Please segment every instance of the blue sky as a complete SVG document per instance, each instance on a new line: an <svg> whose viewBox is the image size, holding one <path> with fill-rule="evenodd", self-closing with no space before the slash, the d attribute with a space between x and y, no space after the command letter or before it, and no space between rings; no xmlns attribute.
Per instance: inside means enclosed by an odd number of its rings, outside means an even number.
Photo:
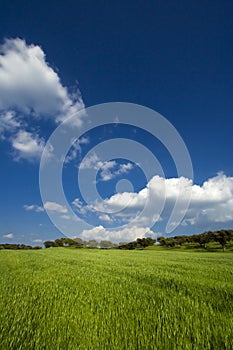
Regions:
<svg viewBox="0 0 233 350"><path fill-rule="evenodd" d="M232 1L188 1L121 1L115 2L67 1L48 1L43 5L35 1L5 1L1 3L0 16L0 121L1 169L0 174L1 198L0 241L38 244L47 239L53 239L62 235L50 220L47 213L58 215L67 228L65 234L72 236L76 233L85 239L95 239L129 240L145 234L145 230L152 234L164 234L171 210L177 197L176 189L180 182L172 157L162 143L143 130L119 124L95 129L84 134L70 151L63 170L63 185L67 200L76 213L91 224L93 228L73 226L70 214L62 204L51 199L42 204L39 186L39 168L41 154L50 135L66 118L84 108L83 116L77 117L77 129L88 120L88 106L119 101L142 105L160 113L176 128L188 148L192 162L194 175L193 182L183 181L183 199L188 189L192 189L192 197L187 215L173 233L189 234L211 229L232 228L233 220L232 206L233 202L232 133L233 90L232 67L233 58L232 31ZM106 162L95 152L88 154L99 143L121 137L136 141L150 150L160 163L164 176L164 180L157 167L148 180L139 165L127 159L113 159ZM87 172L94 169L97 173L96 186L103 201L85 202L81 196L77 176L80 162L87 155L81 168ZM147 213L138 218L132 227L119 228L124 222L128 224L144 206L144 195L152 202ZM159 202L159 191L165 186L167 195L164 210L159 216L153 203ZM123 213L110 216L111 209L117 210L130 201L130 207ZM154 214L157 218L156 224L151 228L151 218ZM103 204L108 212L100 214Z"/></svg>

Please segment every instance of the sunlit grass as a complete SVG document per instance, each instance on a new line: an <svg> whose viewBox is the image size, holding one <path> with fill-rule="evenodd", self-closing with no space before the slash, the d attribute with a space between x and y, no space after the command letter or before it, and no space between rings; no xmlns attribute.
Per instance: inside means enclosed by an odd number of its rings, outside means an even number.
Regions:
<svg viewBox="0 0 233 350"><path fill-rule="evenodd" d="M190 253L175 251L109 251L54 248L35 251L0 251L0 349L14 349L18 350L43 349L53 350L62 349L175 349L232 349L233 339L232 331L233 327L233 255L221 253Z"/></svg>

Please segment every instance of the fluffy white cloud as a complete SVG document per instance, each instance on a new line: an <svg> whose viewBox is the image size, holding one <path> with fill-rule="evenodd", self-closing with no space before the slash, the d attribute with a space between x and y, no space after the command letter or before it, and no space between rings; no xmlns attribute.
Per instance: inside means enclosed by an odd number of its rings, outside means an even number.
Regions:
<svg viewBox="0 0 233 350"><path fill-rule="evenodd" d="M41 239L34 239L33 242L36 243L42 243L44 241Z"/></svg>
<svg viewBox="0 0 233 350"><path fill-rule="evenodd" d="M79 91L77 90L75 94L69 94L67 88L62 85L58 75L49 65L46 61L45 53L38 45L27 45L25 40L17 38L15 39L7 39L4 44L0 47L0 110L18 110L26 114L40 116L55 117L57 121L62 121L68 116L72 115L84 107Z"/></svg>
<svg viewBox="0 0 233 350"><path fill-rule="evenodd" d="M78 116L70 122L74 126L80 126L84 115L84 105L78 87L74 93L69 93L67 88L63 86L57 73L48 65L44 51L37 45L27 45L24 39L15 38L17 39L7 39L4 44L0 46L0 140L9 140L13 149L14 159L18 160L22 158L30 160L40 159L41 154L45 145L45 141L41 134L41 123L45 122L49 119L56 124L65 120L79 111L83 110L82 114ZM84 137L80 143L88 142ZM37 124L37 132L35 132L35 124Z"/></svg>
<svg viewBox="0 0 233 350"><path fill-rule="evenodd" d="M79 167L82 170L89 169L93 169L97 171L99 171L100 179L102 181L108 181L116 177L121 175L126 174L131 170L134 168L133 164L129 162L127 163L120 164L113 160L111 161L103 161L94 153L84 158Z"/></svg>
<svg viewBox="0 0 233 350"><path fill-rule="evenodd" d="M156 236L154 235L157 235L148 228L144 227L138 227L124 228L120 230L108 230L104 228L104 227L100 225L93 228L89 230L84 230L80 236L83 240L87 240L94 239L98 241L105 240L109 240L113 242L128 241L133 241L137 239L137 238L141 238L145 237L148 235Z"/></svg>
<svg viewBox="0 0 233 350"><path fill-rule="evenodd" d="M185 217L181 225L186 226L195 226L205 229L207 227L214 229L216 224L233 224L233 177L228 177L221 172L218 175L205 181L202 185L194 185L191 180L184 178L175 178L165 179L155 175L149 182L146 187L137 193L130 192L118 193L106 199L101 202L97 201L87 206L82 207L80 202L78 202L79 208L79 212L81 208L84 213L90 211L103 212L99 217L105 223L110 214L113 221L118 224L123 224L127 223L138 228L151 227L151 223L154 223L168 220L176 201L179 195L181 203L187 201L187 197L191 192L191 199L189 207L186 212ZM158 203L163 204L164 199L164 206L162 206L162 212L159 211L160 206ZM178 209L182 215L182 205ZM146 210L142 210L146 207Z"/></svg>
<svg viewBox="0 0 233 350"><path fill-rule="evenodd" d="M13 239L14 237L15 236L11 233L10 233L3 235L3 237L9 239Z"/></svg>
<svg viewBox="0 0 233 350"><path fill-rule="evenodd" d="M44 140L39 138L37 134L33 135L33 134L29 132L24 130L20 130L11 140L14 151L16 151L16 155L15 157L16 159L25 158L29 160L38 159L40 159L42 153L45 145L45 141Z"/></svg>
<svg viewBox="0 0 233 350"><path fill-rule="evenodd" d="M63 214L66 214L68 212L67 208L58 203L49 201L47 201L46 203L45 201L44 207L46 210L55 212Z"/></svg>
<svg viewBox="0 0 233 350"><path fill-rule="evenodd" d="M183 222L183 225L200 225L220 223L229 223L233 221L233 177L228 177L222 173L220 173L215 177L211 178L204 182L202 186L192 185L192 198L190 206L185 219Z"/></svg>

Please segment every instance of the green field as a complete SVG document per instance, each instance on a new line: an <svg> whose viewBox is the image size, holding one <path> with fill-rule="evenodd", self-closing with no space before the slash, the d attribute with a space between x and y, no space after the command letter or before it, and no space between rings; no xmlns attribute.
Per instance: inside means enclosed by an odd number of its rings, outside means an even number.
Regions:
<svg viewBox="0 0 233 350"><path fill-rule="evenodd" d="M143 349L173 350L186 349L209 349L214 350L233 349L233 253L207 253L154 250L142 251L96 250L52 248L35 251L0 251L0 350L26 350L93 349L123 349L128 350Z"/></svg>

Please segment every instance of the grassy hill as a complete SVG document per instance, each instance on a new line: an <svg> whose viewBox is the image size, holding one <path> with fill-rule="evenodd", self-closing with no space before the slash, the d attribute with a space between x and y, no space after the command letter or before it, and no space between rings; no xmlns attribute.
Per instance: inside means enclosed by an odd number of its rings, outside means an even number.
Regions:
<svg viewBox="0 0 233 350"><path fill-rule="evenodd" d="M181 251L158 247L151 251L94 250L57 248L26 251L16 251L4 250L0 251L0 349L54 350L81 349L120 349L157 349L162 350L177 349L217 349L232 349L233 339L233 254L220 253L210 253L187 252L183 246Z"/></svg>

